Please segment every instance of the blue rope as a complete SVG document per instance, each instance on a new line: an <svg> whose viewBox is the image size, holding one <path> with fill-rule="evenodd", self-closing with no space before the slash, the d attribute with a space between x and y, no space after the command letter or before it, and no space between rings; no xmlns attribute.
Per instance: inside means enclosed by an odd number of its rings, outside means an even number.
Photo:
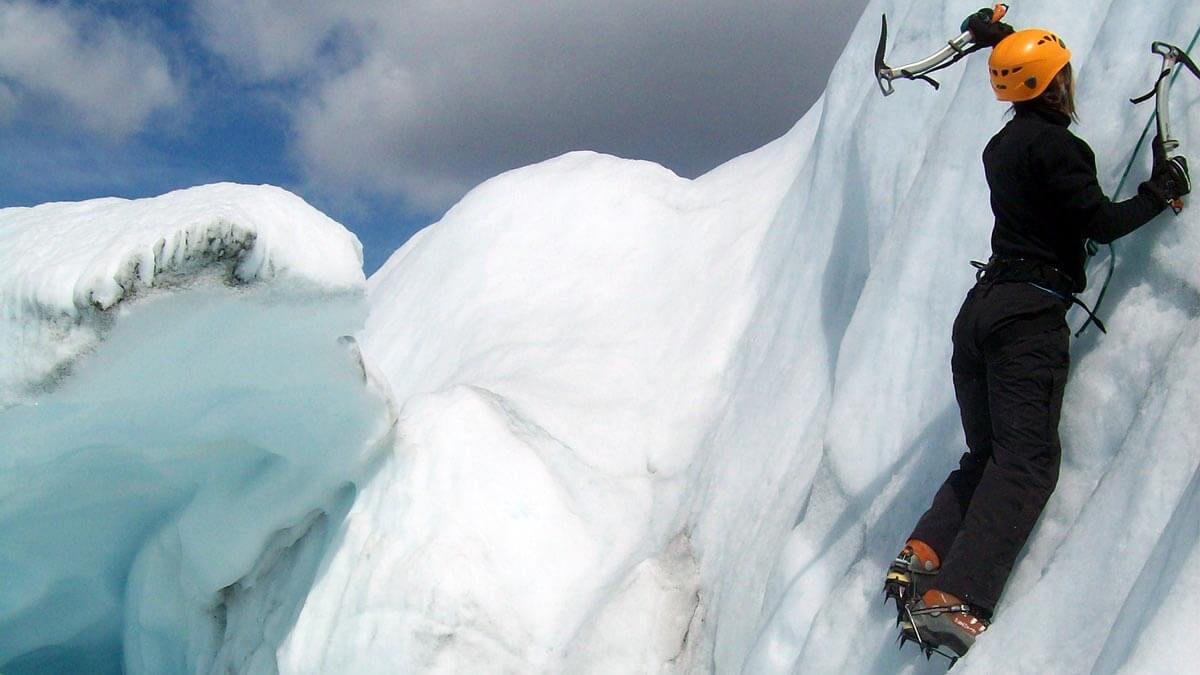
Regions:
<svg viewBox="0 0 1200 675"><path fill-rule="evenodd" d="M1157 111L1151 113L1144 127L1121 177L1116 189L1112 194L1114 198L1118 198L1131 173L1140 150L1157 118ZM1115 272L1116 254L1115 243L1109 243L1109 266L1104 283L1092 309L1094 314L1098 314L1102 303L1106 295ZM1099 245L1089 239L1086 244L1089 260L1099 252ZM1198 27L1185 52L1190 54L1200 39L1200 27ZM1094 321L1090 317L1074 335L1078 338ZM1172 76L1171 82L1172 86L1179 76L1181 69L1177 68Z"/></svg>

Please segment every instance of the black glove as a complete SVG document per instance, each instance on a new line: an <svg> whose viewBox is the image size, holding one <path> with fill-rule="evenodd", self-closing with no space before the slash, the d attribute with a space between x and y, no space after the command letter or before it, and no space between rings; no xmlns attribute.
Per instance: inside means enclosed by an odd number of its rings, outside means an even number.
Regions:
<svg viewBox="0 0 1200 675"><path fill-rule="evenodd" d="M1181 156L1172 157L1168 158L1160 140L1157 136L1153 144L1154 152L1154 161L1151 178L1139 187L1139 192L1148 194L1161 204L1170 205L1175 209L1175 202L1185 195L1190 193L1191 184L1187 160Z"/></svg>
<svg viewBox="0 0 1200 675"><path fill-rule="evenodd" d="M988 7L970 15L963 21L962 30L971 32L975 43L982 47L993 47L1006 37L1012 34L1014 30L1011 26L999 21L993 22L993 10Z"/></svg>

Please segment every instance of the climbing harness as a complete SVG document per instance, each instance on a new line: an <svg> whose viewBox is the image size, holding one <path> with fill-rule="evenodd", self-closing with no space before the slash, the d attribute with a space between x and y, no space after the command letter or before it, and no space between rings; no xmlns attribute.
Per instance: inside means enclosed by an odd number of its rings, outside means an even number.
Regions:
<svg viewBox="0 0 1200 675"><path fill-rule="evenodd" d="M1064 288L1064 283L1040 283L1030 278L1033 274L1030 270L1043 270L1053 273L1059 280L1068 279L1067 275L1051 265L1022 258L1000 258L994 257L986 263L974 260L969 262L977 270L976 282L1001 283L1006 282L1024 283L1052 296L1067 304L1081 307L1089 315L1089 321L1095 323L1102 333L1107 333L1106 327L1093 310L1069 290L1060 290L1051 287L1057 285ZM1046 274L1040 275L1045 278Z"/></svg>
<svg viewBox="0 0 1200 675"><path fill-rule="evenodd" d="M1156 110L1146 122L1113 195L1118 196L1126 184L1137 158L1139 151L1146 139L1152 126L1157 122L1156 152L1169 160L1172 153L1178 150L1182 143L1171 135L1170 126L1169 96L1171 87L1178 78L1181 71L1177 66L1182 65L1200 80L1200 69L1188 55L1200 40L1199 27L1185 50L1164 42L1155 41L1152 45L1152 52L1163 57L1163 65L1154 87L1149 93L1130 100L1134 104L1140 104L1152 97L1156 98ZM1104 283L1093 306L1093 311L1098 313L1105 298L1115 272L1116 256L1115 244L1109 243L1109 263ZM1089 310L1089 318L1074 335L1079 338L1093 322L1100 325L1094 313ZM1090 239L1086 245L1089 259L1099 254L1099 245ZM1181 199L1170 205L1175 213L1179 214L1183 206Z"/></svg>
<svg viewBox="0 0 1200 675"><path fill-rule="evenodd" d="M887 38L887 20L885 14L882 18L882 28L875 59L875 73L880 88L884 96L890 96L894 91L893 80L898 79L921 80L938 89L941 85L928 75L950 66L974 52L982 49L984 45L976 43L974 35L963 25L963 32L958 36L948 41L947 46L925 58L907 65L895 68L889 67L884 60ZM1008 10L1008 4L997 4L992 10L982 10L992 23L1001 22Z"/></svg>

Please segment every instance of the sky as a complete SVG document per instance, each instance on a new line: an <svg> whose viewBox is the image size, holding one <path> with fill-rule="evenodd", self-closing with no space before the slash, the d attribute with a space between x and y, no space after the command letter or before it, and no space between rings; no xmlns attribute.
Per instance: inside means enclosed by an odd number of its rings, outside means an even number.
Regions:
<svg viewBox="0 0 1200 675"><path fill-rule="evenodd" d="M362 242L368 275L415 232L433 222L474 186L494 175L575 150L590 150L657 162L691 178L786 133L818 97L867 0L94 0L90 2L0 0L0 207L108 196L137 198L216 181L277 184L295 192L354 232Z"/></svg>

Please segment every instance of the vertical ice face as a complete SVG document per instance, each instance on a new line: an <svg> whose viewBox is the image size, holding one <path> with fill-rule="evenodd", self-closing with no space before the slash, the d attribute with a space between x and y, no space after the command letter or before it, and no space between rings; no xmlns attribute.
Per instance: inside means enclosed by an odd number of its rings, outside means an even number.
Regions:
<svg viewBox="0 0 1200 675"><path fill-rule="evenodd" d="M991 99L979 54L943 74L940 92L913 82L883 100L868 72L882 10L892 19L894 61L937 49L972 8L899 1L873 3L849 43L824 96L787 137L690 182L649 165L578 153L502 176L482 186L403 249L369 282L371 314L362 339L368 359L380 365L402 410L394 451L354 505L278 660L286 672L356 671L893 672L925 668L893 648L894 633L878 595L882 570L963 447L948 371L950 321L974 277L967 260L987 257L991 218L979 156L988 138L1005 123L1005 108ZM1079 339L1062 431L1067 452L1061 485L1017 570L996 625L958 669L1019 672L1186 668L1197 652L1177 640L1185 600L1198 600L1183 571L1199 540L1187 527L1199 463L1196 423L1184 409L1197 395L1191 369L1200 279L1190 270L1200 243L1190 210L1178 219L1165 216L1120 245L1121 262L1107 308L1111 335ZM1083 123L1075 130L1096 149L1103 185L1113 190L1149 112L1124 101L1149 86L1159 62L1147 50L1154 38L1186 43L1200 20L1195 3L1096 1L1013 7L1013 23L1055 28L1075 52ZM1177 133L1200 139L1199 88L1182 83L1175 95ZM1134 183L1147 175L1148 157L1135 157Z"/></svg>
<svg viewBox="0 0 1200 675"><path fill-rule="evenodd" d="M377 448L387 442L391 418L385 395L370 381L352 338L366 316L358 245L351 235L292 195L275 188L218 185L137 201L109 200L0 211L0 332L7 348L0 402L0 554L5 574L0 589L0 669L4 672L201 672L214 668L274 670L274 651L312 580L327 535Z"/></svg>
<svg viewBox="0 0 1200 675"><path fill-rule="evenodd" d="M965 260L986 258L990 215L978 156L989 135L1003 124L1003 107L990 99L979 55L944 76L938 94L916 82L887 100L865 91L849 142L836 133L825 139L844 165L868 167L863 194L870 201L866 220L882 230L866 239L870 269L840 346L819 466L798 525L784 549L765 598L763 623L744 669L753 672L786 672L794 669L893 672L911 661L887 654L886 610L872 607L881 572L963 447L948 376L949 324L971 276ZM1181 542L1174 533L1200 462L1193 439L1198 427L1173 401L1197 396L1188 368L1197 312L1196 277L1183 262L1200 250L1193 211L1163 216L1118 245L1119 268L1105 308L1111 335L1077 339L1062 431L1066 455L1059 488L1016 571L992 630L956 671L1083 672L1123 668L1181 669L1195 651L1142 649L1139 662L1108 646L1111 640L1144 639L1167 645L1124 616L1151 611L1156 599L1175 594L1195 598L1186 581L1153 575L1164 559L1185 557L1197 541L1194 533ZM1122 198L1148 175L1148 146L1133 158L1134 145L1152 110L1126 102L1151 84L1161 62L1148 49L1156 38L1188 45L1200 24L1200 8L1187 3L1113 3L1015 5L1012 20L1023 26L1046 26L1061 32L1074 50L1082 121L1074 130L1096 149L1102 185L1113 191L1129 160L1135 163ZM937 10L886 2L898 57L923 55L933 43L928 27L954 25ZM1199 86L1182 80L1174 92L1175 133L1200 140ZM865 50L879 12L868 12L849 49ZM943 108L917 111L914 127L898 129L884 118L904 119L934 100ZM1102 275L1098 264L1087 300L1093 299ZM926 36L914 45L905 35ZM826 96L826 118L835 116Z"/></svg>

